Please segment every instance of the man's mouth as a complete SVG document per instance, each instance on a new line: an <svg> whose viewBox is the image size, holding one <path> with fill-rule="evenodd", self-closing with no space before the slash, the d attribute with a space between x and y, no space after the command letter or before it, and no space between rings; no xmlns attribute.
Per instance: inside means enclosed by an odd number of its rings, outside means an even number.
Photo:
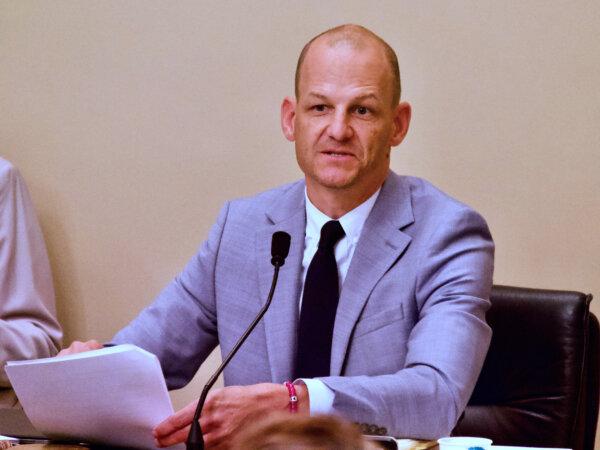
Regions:
<svg viewBox="0 0 600 450"><path fill-rule="evenodd" d="M331 150L333 151L323 151L322 153L328 156L337 157L349 157L353 156L352 153L341 151L335 151Z"/></svg>

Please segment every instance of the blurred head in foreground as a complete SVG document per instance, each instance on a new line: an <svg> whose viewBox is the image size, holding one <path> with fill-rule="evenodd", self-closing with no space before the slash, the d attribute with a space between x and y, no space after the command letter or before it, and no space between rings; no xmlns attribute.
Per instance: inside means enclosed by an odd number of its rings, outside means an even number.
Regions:
<svg viewBox="0 0 600 450"><path fill-rule="evenodd" d="M365 440L356 426L338 417L332 416L303 416L286 414L282 416L273 416L240 433L234 445L233 450L251 449L256 450L375 450L380 448Z"/></svg>

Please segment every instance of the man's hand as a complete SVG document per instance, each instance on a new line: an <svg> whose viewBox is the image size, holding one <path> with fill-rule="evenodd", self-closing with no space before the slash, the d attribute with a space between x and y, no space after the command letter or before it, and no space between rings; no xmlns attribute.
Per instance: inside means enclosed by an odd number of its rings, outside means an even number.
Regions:
<svg viewBox="0 0 600 450"><path fill-rule="evenodd" d="M95 340L91 340L84 342L76 341L72 342L70 346L60 351L57 356L63 356L89 351L103 348L103 345Z"/></svg>
<svg viewBox="0 0 600 450"><path fill-rule="evenodd" d="M231 443L233 435L246 425L273 413L280 413L288 410L289 398L287 389L284 385L266 383L248 386L234 386L218 389L209 394L202 411L200 422L206 447L210 449L227 449ZM158 425L153 432L158 446L163 447L172 445L186 441L197 403L194 401ZM295 387L299 398L298 409L298 414L309 414L309 402L307 389L305 385L300 385Z"/></svg>

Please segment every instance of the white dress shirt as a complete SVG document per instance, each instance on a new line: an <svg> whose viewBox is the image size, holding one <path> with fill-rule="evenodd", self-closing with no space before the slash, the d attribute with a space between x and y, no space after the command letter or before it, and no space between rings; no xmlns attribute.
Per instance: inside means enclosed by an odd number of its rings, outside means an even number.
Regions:
<svg viewBox="0 0 600 450"><path fill-rule="evenodd" d="M377 190L370 198L338 219L346 235L336 244L334 250L335 258L337 263L340 292L348 270L365 222L371 211L381 190ZM306 220L305 242L302 266L303 287L305 281L308 268L317 249L320 238L321 229L323 225L332 219L315 207L309 199L305 190ZM310 400L310 415L331 413L334 396L333 392L321 381L317 379L300 379L295 382L303 382L307 387ZM302 290L299 307L301 308L303 289Z"/></svg>

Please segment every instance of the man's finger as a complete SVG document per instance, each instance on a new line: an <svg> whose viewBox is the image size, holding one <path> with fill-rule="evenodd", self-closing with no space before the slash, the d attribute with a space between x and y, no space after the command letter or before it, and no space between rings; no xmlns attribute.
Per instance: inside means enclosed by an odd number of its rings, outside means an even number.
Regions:
<svg viewBox="0 0 600 450"><path fill-rule="evenodd" d="M64 356L98 349L103 348L102 344L95 340L90 340L85 342L77 341L72 342L70 346L60 351L57 356Z"/></svg>
<svg viewBox="0 0 600 450"><path fill-rule="evenodd" d="M188 426L177 430L170 434L159 437L155 436L155 441L158 447L166 447L177 444L177 443L181 443L186 441L189 434L190 426Z"/></svg>
<svg viewBox="0 0 600 450"><path fill-rule="evenodd" d="M204 433L203 438L204 436L204 442L206 447L212 450L218 450L222 448L230 448L226 445L230 443L231 439L226 436L213 432L211 433Z"/></svg>
<svg viewBox="0 0 600 450"><path fill-rule="evenodd" d="M156 426L153 432L154 437L160 440L173 433L189 425L191 422L196 409L197 401L194 401L172 415Z"/></svg>

